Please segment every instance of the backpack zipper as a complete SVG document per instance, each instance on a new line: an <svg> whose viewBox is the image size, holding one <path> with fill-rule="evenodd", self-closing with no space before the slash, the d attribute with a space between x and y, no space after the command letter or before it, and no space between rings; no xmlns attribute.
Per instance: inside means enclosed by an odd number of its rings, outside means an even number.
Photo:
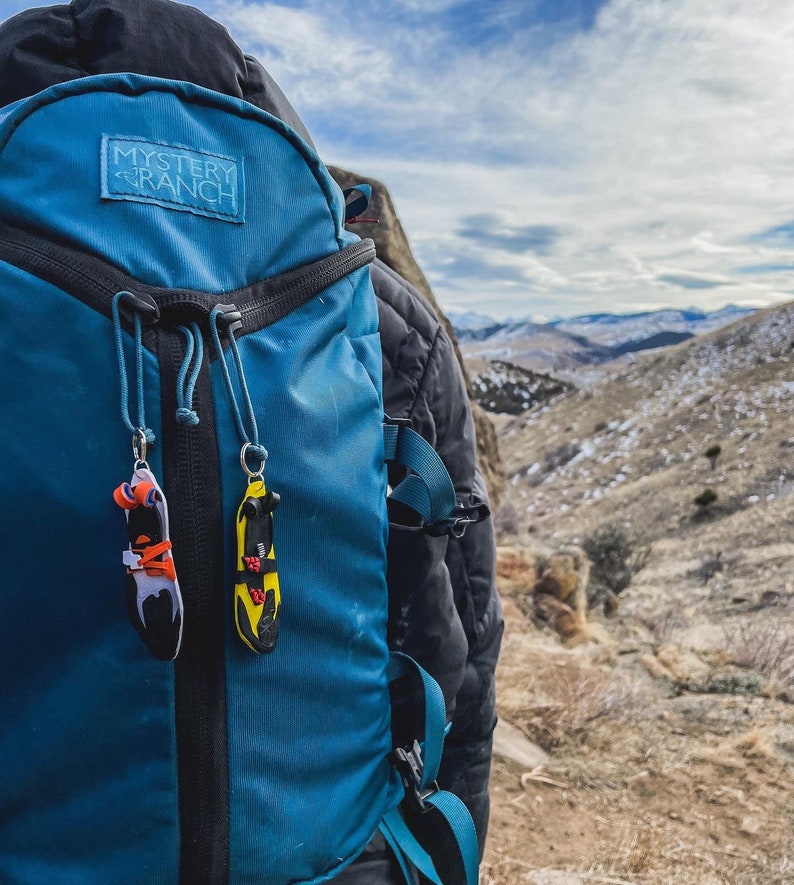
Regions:
<svg viewBox="0 0 794 885"><path fill-rule="evenodd" d="M186 609L182 646L174 664L174 711L176 730L180 832L180 882L187 885L197 882L224 882L228 879L229 839L228 759L225 672L225 610L223 545L217 542L224 534L213 400L208 355L203 364L195 386L194 403L201 416L200 424L190 427L176 422L176 380L183 353L183 342L175 329L157 329L157 342L162 382L162 446L163 476L172 512L172 541Z"/></svg>
<svg viewBox="0 0 794 885"><path fill-rule="evenodd" d="M213 293L184 289L174 290L143 284L103 258L63 241L57 242L19 227L0 223L0 259L51 283L104 315L110 318L112 296L122 289L151 296L163 310L183 312L205 318L218 302L232 302L241 310L243 323L241 334L262 329L282 318L343 277L371 263L375 257L375 246L371 239L359 240L323 258L270 278L230 292ZM146 342L151 348L151 339Z"/></svg>

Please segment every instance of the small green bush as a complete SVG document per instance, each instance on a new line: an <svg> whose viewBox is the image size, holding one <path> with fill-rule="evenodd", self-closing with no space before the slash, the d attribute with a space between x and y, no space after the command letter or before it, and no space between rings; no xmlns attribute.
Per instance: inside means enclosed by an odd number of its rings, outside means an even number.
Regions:
<svg viewBox="0 0 794 885"><path fill-rule="evenodd" d="M694 503L700 508L704 510L708 508L717 500L718 496L716 492L712 489L708 488L694 498Z"/></svg>
<svg viewBox="0 0 794 885"><path fill-rule="evenodd" d="M617 595L629 586L635 574L644 567L650 554L650 548L631 537L621 524L610 524L601 527L583 541L582 545L592 565L590 585L592 589L591 602L605 596L609 600L604 591Z"/></svg>
<svg viewBox="0 0 794 885"><path fill-rule="evenodd" d="M717 460L722 451L719 443L711 446L704 452L704 456L710 461L711 469L715 469Z"/></svg>

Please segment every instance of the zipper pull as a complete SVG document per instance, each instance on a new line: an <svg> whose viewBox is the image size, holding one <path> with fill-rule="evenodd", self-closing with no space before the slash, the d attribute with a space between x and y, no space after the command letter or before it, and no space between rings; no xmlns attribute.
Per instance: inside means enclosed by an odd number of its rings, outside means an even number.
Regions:
<svg viewBox="0 0 794 885"><path fill-rule="evenodd" d="M150 326L156 324L160 319L160 310L158 305L151 295L125 291L119 300L118 307L121 315L132 324L138 318L142 324Z"/></svg>
<svg viewBox="0 0 794 885"><path fill-rule="evenodd" d="M217 304L212 312L217 318L217 324L230 336L239 331L242 327L242 314L235 304Z"/></svg>

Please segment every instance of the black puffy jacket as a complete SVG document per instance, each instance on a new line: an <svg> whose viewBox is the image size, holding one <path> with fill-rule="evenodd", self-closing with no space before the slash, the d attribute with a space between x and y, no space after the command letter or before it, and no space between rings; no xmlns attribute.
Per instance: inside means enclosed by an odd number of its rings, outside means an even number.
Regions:
<svg viewBox="0 0 794 885"><path fill-rule="evenodd" d="M463 538L422 538L428 549L419 561L434 564L415 591L420 600L407 599L407 613L391 612L392 645L402 646L437 678L447 694L455 685L455 707L439 779L440 785L458 794L471 810L483 849L489 810L488 787L491 753L491 737L495 722L494 674L503 630L501 607L495 584L495 547L491 521L469 526ZM387 414L394 418L411 418L413 428L434 445L453 479L458 498L466 505L486 498L486 490L477 466L473 421L462 374L449 337L421 296L390 268L376 260L371 273L378 300L384 371L384 396ZM389 587L411 587L414 548L401 555L407 529L391 523L389 570L405 570Z"/></svg>
<svg viewBox="0 0 794 885"><path fill-rule="evenodd" d="M488 820L488 786L492 732L495 722L494 673L502 632L501 610L494 583L495 549L490 520L469 527L463 538L432 537L397 519L390 531L390 587L405 588L390 601L390 643L409 652L440 681L453 717L439 780L441 786L458 793L473 814L482 851ZM223 27L192 7L163 0L75 0L70 4L28 10L0 26L0 107L55 83L101 73L131 72L187 81L246 100L282 119L311 144L309 133L277 85L254 58L244 55ZM454 482L459 500L467 504L487 497L476 463L473 423L462 374L450 340L422 296L379 260L372 267L372 277L379 304L386 412L393 418L410 418L414 428L436 447Z"/></svg>

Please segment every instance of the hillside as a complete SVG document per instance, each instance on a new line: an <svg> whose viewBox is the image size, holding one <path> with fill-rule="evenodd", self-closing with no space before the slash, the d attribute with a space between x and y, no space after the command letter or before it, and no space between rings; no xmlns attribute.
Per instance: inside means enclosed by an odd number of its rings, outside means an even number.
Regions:
<svg viewBox="0 0 794 885"><path fill-rule="evenodd" d="M472 389L474 400L485 410L490 413L519 415L535 406L542 405L550 399L571 388L571 385L550 375L531 371L501 360L467 360L467 368L472 380Z"/></svg>
<svg viewBox="0 0 794 885"><path fill-rule="evenodd" d="M653 539L674 535L693 515L692 499L708 485L717 491L724 507L747 514L756 498L784 501L791 489L792 453L794 446L792 348L794 341L794 307L789 305L763 312L696 339L651 355L638 356L635 363L587 387L565 395L546 407L512 421L501 430L501 448L514 503L525 526L531 524L538 534L556 537L581 535L581 530L612 518L630 522L636 531ZM716 470L712 470L703 452L714 443L723 448ZM552 454L565 448L575 454L565 464L548 470Z"/></svg>
<svg viewBox="0 0 794 885"><path fill-rule="evenodd" d="M519 883L713 883L781 885L794 881L794 499L794 303L761 312L663 351L641 355L584 389L561 394L544 407L497 420L508 485L500 511L501 579L508 629L499 673L498 702L500 716L550 755L535 769L498 755L495 764L493 821L483 879L492 885ZM536 626L526 614L534 559L571 542L582 543L600 528L617 525L648 558L622 595L616 617L590 613L602 640L566 649L548 628ZM695 504L708 489L717 496L711 503Z"/></svg>

